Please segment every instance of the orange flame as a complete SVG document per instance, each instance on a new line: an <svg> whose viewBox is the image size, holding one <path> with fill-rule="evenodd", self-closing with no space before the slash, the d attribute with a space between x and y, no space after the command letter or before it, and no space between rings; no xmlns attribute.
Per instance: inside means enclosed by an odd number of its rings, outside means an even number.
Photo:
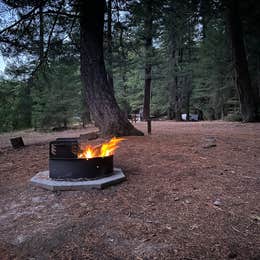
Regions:
<svg viewBox="0 0 260 260"><path fill-rule="evenodd" d="M100 145L94 146L89 145L82 151L78 154L78 158L87 159L98 157L104 157L109 156L114 154L115 150L119 147L118 144L122 141L127 139L114 137L108 142L106 142Z"/></svg>

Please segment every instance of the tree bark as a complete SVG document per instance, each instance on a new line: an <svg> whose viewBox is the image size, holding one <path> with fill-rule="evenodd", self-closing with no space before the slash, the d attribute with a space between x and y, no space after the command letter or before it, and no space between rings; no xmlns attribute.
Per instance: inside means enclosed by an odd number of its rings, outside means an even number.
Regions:
<svg viewBox="0 0 260 260"><path fill-rule="evenodd" d="M258 55L257 58L257 91L258 99L260 99L260 55Z"/></svg>
<svg viewBox="0 0 260 260"><path fill-rule="evenodd" d="M82 93L82 103L83 107L81 116L82 124L83 128L85 128L85 126L89 123L91 123L91 114L90 116L89 106L86 100L87 100L86 95L86 90L83 86Z"/></svg>
<svg viewBox="0 0 260 260"><path fill-rule="evenodd" d="M176 92L177 84L176 86L177 80L177 66L178 58L177 49L176 38L175 25L174 20L170 20L169 25L169 54L169 119L172 120L176 118L176 108L175 110L176 102ZM174 4L175 3L171 2L171 10L170 17L171 17L175 16L172 10L174 10Z"/></svg>
<svg viewBox="0 0 260 260"><path fill-rule="evenodd" d="M185 85L186 89L186 116L187 114L186 120L189 121L190 119L190 100L192 92L191 89L192 80L191 75L187 75L186 78L186 84L185 82L186 86Z"/></svg>
<svg viewBox="0 0 260 260"><path fill-rule="evenodd" d="M144 23L145 43L145 78L144 91L144 95L143 114L144 120L148 120L150 117L150 109L151 89L151 79L152 67L151 62L152 42L152 22L153 24L152 15L152 6L151 1L146 0L145 2L144 0Z"/></svg>
<svg viewBox="0 0 260 260"><path fill-rule="evenodd" d="M108 83L106 70L104 65L103 44L103 30L104 22L105 0L98 0L94 1L88 0L79 0L80 16L80 42L81 46L80 50L81 66L81 78L86 91L86 97L92 117L103 135L114 135L118 136L131 135L143 135L143 133L136 129L132 125L121 111L117 103L110 84Z"/></svg>
<svg viewBox="0 0 260 260"><path fill-rule="evenodd" d="M176 121L182 121L181 113L182 103L181 87L182 85L182 78L181 76L177 76L177 73L175 76L175 82L174 80L175 88L175 117Z"/></svg>
<svg viewBox="0 0 260 260"><path fill-rule="evenodd" d="M175 83L175 79L172 79L172 77L169 83L169 101L168 118L169 120L173 120L175 117L175 99L176 95L175 91L176 93Z"/></svg>
<svg viewBox="0 0 260 260"><path fill-rule="evenodd" d="M225 2L226 8L226 16L233 53L233 57L237 76L237 90L240 102L240 106L242 118L244 122L257 121L257 104L250 78L244 43L243 36L242 24L239 15L238 4L238 0L230 0Z"/></svg>

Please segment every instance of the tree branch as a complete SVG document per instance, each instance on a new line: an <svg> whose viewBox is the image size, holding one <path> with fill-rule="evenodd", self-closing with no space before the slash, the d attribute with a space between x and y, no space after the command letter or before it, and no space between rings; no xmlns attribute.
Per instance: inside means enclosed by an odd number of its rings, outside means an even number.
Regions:
<svg viewBox="0 0 260 260"><path fill-rule="evenodd" d="M49 50L51 42L52 35L58 20L59 14L60 11L65 1L66 0L63 0L60 5L57 13L56 14L52 27L49 34L48 39L46 51L45 51L43 60L40 60L34 71L32 73L32 78L41 66L43 63L44 62L45 62L48 55Z"/></svg>
<svg viewBox="0 0 260 260"><path fill-rule="evenodd" d="M26 14L22 16L21 17L20 19L11 25L7 27L0 31L0 34L4 33L4 32L9 30L17 25L23 21L29 18L35 11L38 7L33 8L30 12L29 12Z"/></svg>
<svg viewBox="0 0 260 260"><path fill-rule="evenodd" d="M50 15L57 15L66 16L72 18L79 18L79 15L65 12L58 11L52 10L47 10L43 12L43 14Z"/></svg>

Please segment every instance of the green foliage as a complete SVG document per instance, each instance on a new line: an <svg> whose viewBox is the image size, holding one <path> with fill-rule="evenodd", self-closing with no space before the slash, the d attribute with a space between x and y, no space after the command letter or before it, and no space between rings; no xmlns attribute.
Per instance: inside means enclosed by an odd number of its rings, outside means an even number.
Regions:
<svg viewBox="0 0 260 260"><path fill-rule="evenodd" d="M143 108L144 90L144 67L145 63L144 50L144 1L129 3L128 7L129 13L124 16L119 16L119 21L114 23L113 38L113 70L115 94L118 102L121 108L128 113L131 112L136 112ZM162 69L163 57L161 54L160 41L157 41L154 45L149 56L149 61L152 65L152 81L151 104L151 115L165 113L167 105L167 92L165 92L167 85L164 78L165 74ZM158 39L160 32L159 28L161 25L162 8L164 1L151 1L154 21L153 26L153 30L154 40Z"/></svg>
<svg viewBox="0 0 260 260"><path fill-rule="evenodd" d="M74 119L80 118L81 114L82 104L81 96L82 92L82 87L79 78L79 68L77 63L70 62L64 61L66 62L57 62L50 65L47 70L38 73L37 78L33 83L32 93L33 101L32 117L33 125L36 129L55 127L66 127Z"/></svg>
<svg viewBox="0 0 260 260"><path fill-rule="evenodd" d="M239 112L235 112L230 114L229 114L223 118L225 119L223 120L230 121L232 122L233 121L242 121L242 118L240 113Z"/></svg>
<svg viewBox="0 0 260 260"><path fill-rule="evenodd" d="M114 65L114 85L116 97L121 109L128 113L142 109L143 103L144 89L144 68L142 63L143 59L141 59L139 55L132 51L128 51L128 55L124 65L118 66ZM153 63L152 85L151 102L151 115L158 115L165 114L167 110L168 104L167 105L168 100L167 85L165 74L162 67L162 58L158 52L154 52ZM124 77L122 77L122 66L125 66L126 71Z"/></svg>
<svg viewBox="0 0 260 260"><path fill-rule="evenodd" d="M130 111L136 110L142 107L143 95L143 82L141 78L141 73L137 68L133 69L130 69L126 71L124 82L118 70L115 70L114 75L114 84L115 92L118 103L121 108L121 109L125 110L127 107L127 112L132 112Z"/></svg>
<svg viewBox="0 0 260 260"><path fill-rule="evenodd" d="M224 20L219 19L209 21L209 23L206 32L207 37L198 44L198 58L197 62L193 64L194 78L194 88L192 96L192 101L193 106L203 111L208 119L214 119L222 118L230 112L237 108L238 102L235 91L234 84L234 72L232 64L231 53L228 47L227 37L223 21ZM230 102L235 100L237 102Z"/></svg>
<svg viewBox="0 0 260 260"><path fill-rule="evenodd" d="M0 101L1 105L0 110L0 131L9 131L17 129L21 129L30 127L31 100L28 85L22 82L3 80L3 78L0 82Z"/></svg>

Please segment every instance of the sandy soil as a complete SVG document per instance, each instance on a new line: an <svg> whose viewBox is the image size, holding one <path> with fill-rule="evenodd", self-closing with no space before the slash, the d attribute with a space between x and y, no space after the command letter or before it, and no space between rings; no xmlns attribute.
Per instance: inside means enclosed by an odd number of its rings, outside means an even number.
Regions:
<svg viewBox="0 0 260 260"><path fill-rule="evenodd" d="M14 150L7 146L9 135L0 136L1 149L0 161L0 259L180 259L184 260L199 259L244 259L256 260L260 259L260 124L249 124L218 122L177 123L164 121L152 123L152 136L136 137L128 137L115 154L115 166L122 168L127 177L127 181L103 190L54 192L43 190L29 185L29 180L36 172L48 169L48 141L58 136L77 136L85 130L81 130L52 134L20 133L29 145L22 149ZM137 127L142 130L146 129L144 123L138 123Z"/></svg>

